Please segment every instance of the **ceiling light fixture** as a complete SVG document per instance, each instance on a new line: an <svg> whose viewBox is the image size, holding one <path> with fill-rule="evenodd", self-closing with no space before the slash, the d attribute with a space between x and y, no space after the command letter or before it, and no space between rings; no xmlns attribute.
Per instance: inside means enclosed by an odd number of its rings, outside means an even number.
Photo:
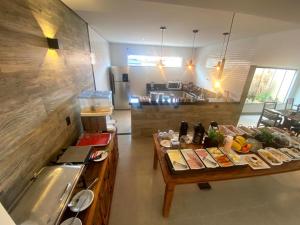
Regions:
<svg viewBox="0 0 300 225"><path fill-rule="evenodd" d="M227 51L228 50L228 46L229 44L232 31L232 29L234 21L235 15L236 13L234 12L232 17L230 26L229 33L226 32L222 34L226 37L228 36L226 45L223 59L222 59L219 71L218 78L219 79L221 79L223 72L225 64Z"/></svg>
<svg viewBox="0 0 300 225"><path fill-rule="evenodd" d="M159 69L162 69L164 67L163 60L163 49L164 35L164 31L167 29L166 26L162 26L160 27L161 33L161 46L160 59L158 64L157 65Z"/></svg>
<svg viewBox="0 0 300 225"><path fill-rule="evenodd" d="M187 65L188 69L192 70L194 67L195 66L193 61L194 61L195 48L195 44L196 34L200 31L196 29L194 30L193 31L194 35L193 38L193 42L192 49L191 58L188 64Z"/></svg>
<svg viewBox="0 0 300 225"><path fill-rule="evenodd" d="M224 35L222 47L220 53L219 59L217 64L216 67L217 71L219 71L221 67L222 58L224 50L225 40L226 42L226 36L230 33L226 32L222 34Z"/></svg>

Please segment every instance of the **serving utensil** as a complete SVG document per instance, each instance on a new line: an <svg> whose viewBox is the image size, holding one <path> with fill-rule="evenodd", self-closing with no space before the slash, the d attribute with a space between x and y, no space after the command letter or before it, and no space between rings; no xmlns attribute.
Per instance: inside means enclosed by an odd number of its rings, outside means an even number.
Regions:
<svg viewBox="0 0 300 225"><path fill-rule="evenodd" d="M216 165L218 164L213 161L207 158L207 156L205 156L204 155L203 160L208 162L215 166L218 166Z"/></svg>
<svg viewBox="0 0 300 225"><path fill-rule="evenodd" d="M187 165L181 163L176 161L173 161L173 164L176 164L181 166L185 168L188 168Z"/></svg>

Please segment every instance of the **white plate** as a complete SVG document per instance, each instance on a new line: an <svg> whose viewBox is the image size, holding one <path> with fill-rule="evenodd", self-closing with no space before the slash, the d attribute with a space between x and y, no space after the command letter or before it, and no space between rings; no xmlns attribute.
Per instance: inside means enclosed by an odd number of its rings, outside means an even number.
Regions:
<svg viewBox="0 0 300 225"><path fill-rule="evenodd" d="M170 148L171 146L171 141L169 140L161 140L160 143L161 146L164 147Z"/></svg>
<svg viewBox="0 0 300 225"><path fill-rule="evenodd" d="M93 191L89 190L83 190L79 192L72 198L72 199L70 203L70 209L73 213L74 212L82 211L88 208L92 203L94 198L94 194ZM74 207L73 205L74 203Z"/></svg>
<svg viewBox="0 0 300 225"><path fill-rule="evenodd" d="M75 225L82 225L82 221L78 218L70 217L72 218L69 218L62 222L60 225L72 225L70 224ZM72 223L73 218L74 220Z"/></svg>
<svg viewBox="0 0 300 225"><path fill-rule="evenodd" d="M300 159L300 155L298 151L293 151L292 149L286 148L280 148L279 150L290 157L292 160L298 160Z"/></svg>
<svg viewBox="0 0 300 225"><path fill-rule="evenodd" d="M270 166L256 155L254 154L247 154L242 156L244 157L244 158L246 162L248 162L249 165L253 170L268 169L270 168Z"/></svg>
<svg viewBox="0 0 300 225"><path fill-rule="evenodd" d="M266 161L271 165L274 166L282 165L283 162L275 156L269 151L265 149L259 149L258 152L259 155ZM272 161L270 158L274 158L272 159L278 162L276 162Z"/></svg>
<svg viewBox="0 0 300 225"><path fill-rule="evenodd" d="M108 152L104 151L99 151L102 153L101 158L93 160L94 162L98 162L102 161L107 158L108 154Z"/></svg>
<svg viewBox="0 0 300 225"><path fill-rule="evenodd" d="M290 162L292 159L286 154L277 149L271 148L272 147L268 147L264 149L268 150L276 157L280 160L284 162Z"/></svg>
<svg viewBox="0 0 300 225"><path fill-rule="evenodd" d="M204 169L205 167L201 160L200 159L196 154L193 149L183 149L181 150L180 150L185 159L187 163L191 169Z"/></svg>
<svg viewBox="0 0 300 225"><path fill-rule="evenodd" d="M195 151L198 157L200 158L207 168L215 168L219 167L219 165L205 149L196 149Z"/></svg>

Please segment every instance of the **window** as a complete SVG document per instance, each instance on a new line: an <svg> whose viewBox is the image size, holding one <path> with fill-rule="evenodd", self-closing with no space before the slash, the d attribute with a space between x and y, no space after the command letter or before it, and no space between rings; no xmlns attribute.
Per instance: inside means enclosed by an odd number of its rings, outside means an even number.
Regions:
<svg viewBox="0 0 300 225"><path fill-rule="evenodd" d="M131 66L137 66L148 67L146 66L152 67L157 66L158 63L161 58L160 56L156 56L138 55L128 55L128 65ZM181 67L182 65L182 58L180 57L162 57L163 65L164 63L165 67Z"/></svg>
<svg viewBox="0 0 300 225"><path fill-rule="evenodd" d="M259 102L272 101L285 102L287 97L294 82L296 75L296 70L285 69L267 68L256 68L254 75L248 94L247 98L247 102Z"/></svg>

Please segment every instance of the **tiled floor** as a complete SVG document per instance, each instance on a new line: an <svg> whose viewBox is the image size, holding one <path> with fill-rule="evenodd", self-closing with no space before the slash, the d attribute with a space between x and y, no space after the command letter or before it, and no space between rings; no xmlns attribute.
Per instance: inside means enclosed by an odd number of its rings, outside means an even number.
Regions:
<svg viewBox="0 0 300 225"><path fill-rule="evenodd" d="M114 110L112 117L117 123L118 133L121 134L126 134L131 133L131 110Z"/></svg>
<svg viewBox="0 0 300 225"><path fill-rule="evenodd" d="M238 124L248 126L257 126L257 123L259 119L260 115L241 115L239 120Z"/></svg>
<svg viewBox="0 0 300 225"><path fill-rule="evenodd" d="M159 167L155 172L152 168L152 156L153 158L152 142L150 138L135 139L131 140L131 135L123 135L119 137L119 145L120 155L117 174L110 221L110 225L196 225L268 225L296 225L300 224L300 218L299 214L300 208L300 172L296 172L280 175L245 179L211 183L213 188L208 191L200 191L196 185L184 185L176 187L173 203L169 218L163 218L161 212L163 202L164 184Z"/></svg>

